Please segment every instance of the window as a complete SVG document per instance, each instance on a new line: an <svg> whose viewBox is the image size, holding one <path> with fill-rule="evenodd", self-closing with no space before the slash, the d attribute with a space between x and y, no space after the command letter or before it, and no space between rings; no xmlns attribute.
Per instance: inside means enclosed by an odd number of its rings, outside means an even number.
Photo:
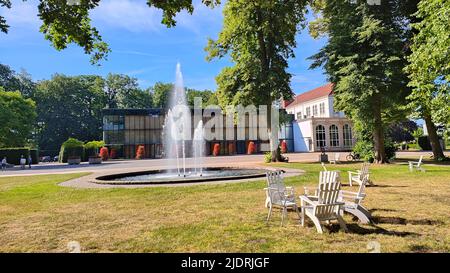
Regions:
<svg viewBox="0 0 450 273"><path fill-rule="evenodd" d="M338 147L339 145L339 140L338 127L335 125L331 125L329 129L330 139L330 146L333 147Z"/></svg>
<svg viewBox="0 0 450 273"><path fill-rule="evenodd" d="M317 105L314 105L313 108L313 116L318 116L318 110Z"/></svg>
<svg viewBox="0 0 450 273"><path fill-rule="evenodd" d="M351 147L353 146L352 129L349 124L345 124L343 127L344 147Z"/></svg>
<svg viewBox="0 0 450 273"><path fill-rule="evenodd" d="M311 116L311 111L310 107L307 107L306 110L306 116L307 118Z"/></svg>
<svg viewBox="0 0 450 273"><path fill-rule="evenodd" d="M317 125L319 126L316 126L316 145L318 148L325 147L326 141L325 127L321 125Z"/></svg>
<svg viewBox="0 0 450 273"><path fill-rule="evenodd" d="M325 113L325 103L320 103L320 115L324 115Z"/></svg>
<svg viewBox="0 0 450 273"><path fill-rule="evenodd" d="M301 112L298 112L297 115L297 120L301 120L302 119Z"/></svg>

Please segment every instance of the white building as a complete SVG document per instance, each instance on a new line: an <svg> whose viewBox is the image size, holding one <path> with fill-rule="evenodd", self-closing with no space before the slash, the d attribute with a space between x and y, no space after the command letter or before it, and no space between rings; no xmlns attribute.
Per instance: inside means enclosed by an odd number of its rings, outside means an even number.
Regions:
<svg viewBox="0 0 450 273"><path fill-rule="evenodd" d="M342 112L335 112L333 105L333 99L332 84L328 84L295 96L294 100L283 103L287 113L296 115L293 122L294 152L305 152L320 151L323 146L326 151L338 151L351 150L354 143L354 138L352 130L352 123L345 116Z"/></svg>

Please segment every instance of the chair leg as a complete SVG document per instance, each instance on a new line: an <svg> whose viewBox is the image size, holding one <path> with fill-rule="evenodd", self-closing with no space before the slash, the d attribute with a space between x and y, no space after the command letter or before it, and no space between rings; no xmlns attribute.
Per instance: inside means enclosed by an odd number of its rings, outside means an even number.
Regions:
<svg viewBox="0 0 450 273"><path fill-rule="evenodd" d="M269 210L267 218L266 222L267 220L267 223L270 219L272 212L272 205L269 204Z"/></svg>
<svg viewBox="0 0 450 273"><path fill-rule="evenodd" d="M315 225L316 228L318 233L321 234L323 234L323 230L320 222L318 218L314 216L310 216L311 219Z"/></svg>
<svg viewBox="0 0 450 273"><path fill-rule="evenodd" d="M301 216L297 205L295 205L294 208L299 218L300 220L301 218Z"/></svg>
<svg viewBox="0 0 450 273"><path fill-rule="evenodd" d="M342 217L339 215L337 217L340 227L346 232L348 231L346 224Z"/></svg>
<svg viewBox="0 0 450 273"><path fill-rule="evenodd" d="M282 214L281 225L282 227L284 223L284 219L287 212L287 208L285 207L283 207Z"/></svg>
<svg viewBox="0 0 450 273"><path fill-rule="evenodd" d="M301 207L301 224L304 228L305 218L305 211L304 207Z"/></svg>

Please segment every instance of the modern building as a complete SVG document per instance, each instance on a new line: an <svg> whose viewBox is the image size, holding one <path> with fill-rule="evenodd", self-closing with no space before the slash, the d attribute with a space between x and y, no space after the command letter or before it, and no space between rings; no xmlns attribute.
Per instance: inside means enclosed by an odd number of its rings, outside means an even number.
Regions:
<svg viewBox="0 0 450 273"><path fill-rule="evenodd" d="M295 116L294 121L292 123L294 143L294 152L316 152L324 149L327 151L338 151L351 150L354 144L354 135L352 131L352 124L350 120L345 117L344 113L335 111L334 106L334 100L332 88L332 84L328 84L303 93L297 96L291 101L283 103L287 113Z"/></svg>
<svg viewBox="0 0 450 273"><path fill-rule="evenodd" d="M158 158L163 157L164 147L164 142L163 127L165 120L166 111L163 109L103 109L103 139L109 149L114 151L115 156L119 158L135 158L137 150L139 146L144 146L145 153L144 158ZM245 132L245 140L237 140L237 125L234 126L234 140L220 140L214 139L205 143L205 155L211 155L215 146L219 145L219 155L247 154L251 142L255 148L255 153L265 152L264 144L269 142L262 140L259 135L254 140L254 137L250 137L249 132L255 124L250 124L246 121ZM293 151L294 145L292 123L288 122L282 125L279 136L280 140L286 141L288 151ZM189 140L186 144L187 156L191 154L190 148L192 144ZM223 136L228 129L224 128L216 128L213 130L223 130ZM203 118L204 123L208 122L208 118Z"/></svg>

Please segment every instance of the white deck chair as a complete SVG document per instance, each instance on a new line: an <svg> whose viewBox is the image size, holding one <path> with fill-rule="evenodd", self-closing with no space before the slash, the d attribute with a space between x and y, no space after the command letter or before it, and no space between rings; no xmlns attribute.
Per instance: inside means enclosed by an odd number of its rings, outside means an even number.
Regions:
<svg viewBox="0 0 450 273"><path fill-rule="evenodd" d="M365 224L370 223L371 219L371 214L366 208L362 206L362 202L366 196L365 189L368 182L368 178L366 175L361 183L357 192L342 190L340 192L340 196L339 200L345 203L343 207L343 211L351 214L357 217L361 223Z"/></svg>
<svg viewBox="0 0 450 273"><path fill-rule="evenodd" d="M347 231L346 225L341 215L341 209L344 203L338 201L341 186L339 182L335 183L325 183L319 185L317 199L309 197L305 195L300 196L301 204L301 223L303 227L305 220L305 215L309 217L314 223L318 233L323 233L322 225L321 222L326 221L337 220L341 228Z"/></svg>
<svg viewBox="0 0 450 273"><path fill-rule="evenodd" d="M327 171L327 169L324 162L321 162L321 165L324 171Z"/></svg>
<svg viewBox="0 0 450 273"><path fill-rule="evenodd" d="M335 183L340 182L340 175L338 171L321 171L319 174L319 185L324 184L331 183ZM314 188L308 187L304 187L305 196L306 195L310 197L317 197L318 191L318 187ZM314 190L314 195L309 195L310 188Z"/></svg>
<svg viewBox="0 0 450 273"><path fill-rule="evenodd" d="M266 196L265 207L269 209L270 198L268 188L270 187L274 188L278 188L281 190L280 191L284 192L287 197L289 201L295 202L296 197L295 196L295 192L293 187L286 187L283 180L282 171L276 171L272 172L267 172L266 175L267 183L267 187L263 189L266 191Z"/></svg>
<svg viewBox="0 0 450 273"><path fill-rule="evenodd" d="M335 153L334 155L334 159L332 159L331 158L330 163L336 164L340 162L340 153Z"/></svg>
<svg viewBox="0 0 450 273"><path fill-rule="evenodd" d="M269 196L269 210L267 218L267 223L270 219L272 214L272 211L274 207L282 209L281 227L282 225L283 227L284 219L286 218L288 209L290 208L296 211L300 219L300 214L298 208L298 207L295 201L290 200L283 190L279 187L268 187L267 191Z"/></svg>
<svg viewBox="0 0 450 273"><path fill-rule="evenodd" d="M350 186L353 186L353 182L355 182L360 185L361 185L362 182L364 177L367 177L368 184L373 185L369 178L369 163L366 162L362 164L361 170L355 171L357 172L348 171L348 175L349 181Z"/></svg>
<svg viewBox="0 0 450 273"><path fill-rule="evenodd" d="M421 170L419 171L425 172L425 170L426 169L422 168L423 162L422 164L423 156L422 154L419 159L420 160L416 162L414 161L408 161L409 167L409 169L412 173L415 170Z"/></svg>

